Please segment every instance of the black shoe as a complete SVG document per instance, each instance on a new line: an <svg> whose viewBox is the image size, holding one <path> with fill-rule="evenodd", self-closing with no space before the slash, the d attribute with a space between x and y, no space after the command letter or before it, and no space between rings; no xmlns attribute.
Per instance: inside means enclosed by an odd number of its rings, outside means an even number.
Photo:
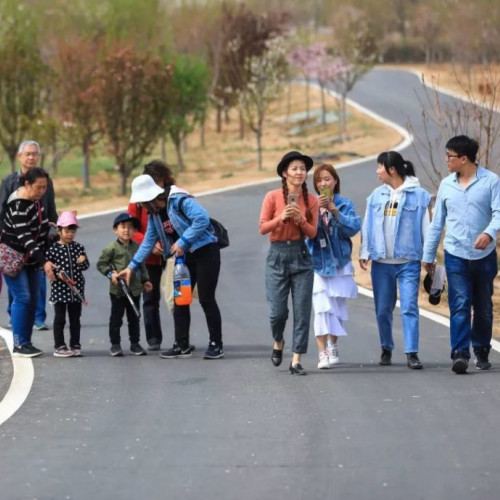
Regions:
<svg viewBox="0 0 500 500"><path fill-rule="evenodd" d="M192 351L190 346L184 349L180 348L175 342L172 348L166 351L160 353L160 357L166 359L173 359L178 358L183 359L192 357Z"/></svg>
<svg viewBox="0 0 500 500"><path fill-rule="evenodd" d="M381 358L380 359L379 364L385 366L391 365L392 363L391 358L392 360L392 351L387 349L382 348Z"/></svg>
<svg viewBox="0 0 500 500"><path fill-rule="evenodd" d="M424 367L423 366L418 357L417 353L408 353L407 356L407 364L408 368L413 369L421 369Z"/></svg>
<svg viewBox="0 0 500 500"><path fill-rule="evenodd" d="M160 351L161 347L161 344L150 344L147 349L150 351Z"/></svg>
<svg viewBox="0 0 500 500"><path fill-rule="evenodd" d="M290 362L289 369L290 372L293 376L293 374L302 375L307 375L307 373L300 363L292 364L292 362Z"/></svg>
<svg viewBox="0 0 500 500"><path fill-rule="evenodd" d="M467 370L468 366L468 359L463 356L464 355L458 354L456 354L453 360L452 369L456 374L465 374Z"/></svg>
<svg viewBox="0 0 500 500"><path fill-rule="evenodd" d="M218 359L224 357L223 348L222 342L220 345L219 345L214 342L210 342L208 346L208 348L203 357L205 359Z"/></svg>
<svg viewBox="0 0 500 500"><path fill-rule="evenodd" d="M36 357L42 355L44 352L38 349L31 344L27 344L29 345L17 346L14 347L12 353L12 357L16 357L29 358Z"/></svg>
<svg viewBox="0 0 500 500"><path fill-rule="evenodd" d="M489 360L489 356L490 346L484 347L478 347L474 348L474 352L475 356L474 362L476 369L481 370L489 370L492 366Z"/></svg>
<svg viewBox="0 0 500 500"><path fill-rule="evenodd" d="M139 356L143 356L147 355L147 353L139 343L135 343L130 345L130 352L134 355Z"/></svg>
<svg viewBox="0 0 500 500"><path fill-rule="evenodd" d="M109 352L112 357L123 357L123 352L120 344L112 344Z"/></svg>
<svg viewBox="0 0 500 500"><path fill-rule="evenodd" d="M283 338L282 340L282 345L281 349L273 349L272 352L271 360L274 366L276 367L280 366L280 365L282 361L283 351L285 342Z"/></svg>

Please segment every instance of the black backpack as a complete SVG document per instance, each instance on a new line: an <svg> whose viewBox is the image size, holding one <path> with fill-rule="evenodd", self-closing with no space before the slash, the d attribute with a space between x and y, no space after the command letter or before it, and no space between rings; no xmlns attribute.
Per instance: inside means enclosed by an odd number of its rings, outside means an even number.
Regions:
<svg viewBox="0 0 500 500"><path fill-rule="evenodd" d="M229 238L228 232L224 225L215 219L210 218L210 222L212 227L213 232L218 240L218 245L220 249L228 247L230 243ZM180 201L178 205L178 209L181 214L185 218L189 220L187 216L183 211L182 207L184 200L189 196L184 196Z"/></svg>

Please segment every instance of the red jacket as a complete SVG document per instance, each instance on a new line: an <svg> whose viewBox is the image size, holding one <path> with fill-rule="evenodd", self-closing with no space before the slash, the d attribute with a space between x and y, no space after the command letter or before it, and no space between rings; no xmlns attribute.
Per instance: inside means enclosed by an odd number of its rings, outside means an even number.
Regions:
<svg viewBox="0 0 500 500"><path fill-rule="evenodd" d="M139 220L141 226L139 230L134 233L131 239L140 245L142 242L147 229L148 221L148 215L146 210L137 203L129 203L128 208L128 213ZM150 254L146 260L144 264L154 266L160 266L162 263L162 258L158 255Z"/></svg>

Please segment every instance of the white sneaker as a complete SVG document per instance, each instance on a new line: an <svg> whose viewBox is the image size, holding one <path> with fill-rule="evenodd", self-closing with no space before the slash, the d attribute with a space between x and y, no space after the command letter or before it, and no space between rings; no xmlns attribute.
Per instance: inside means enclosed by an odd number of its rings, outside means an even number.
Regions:
<svg viewBox="0 0 500 500"><path fill-rule="evenodd" d="M331 344L333 345L327 347L327 353L328 357L329 365L332 366L339 363L340 362L339 357L337 344Z"/></svg>
<svg viewBox="0 0 500 500"><path fill-rule="evenodd" d="M330 368L330 365L328 356L326 351L320 351L319 356L318 369L326 369Z"/></svg>

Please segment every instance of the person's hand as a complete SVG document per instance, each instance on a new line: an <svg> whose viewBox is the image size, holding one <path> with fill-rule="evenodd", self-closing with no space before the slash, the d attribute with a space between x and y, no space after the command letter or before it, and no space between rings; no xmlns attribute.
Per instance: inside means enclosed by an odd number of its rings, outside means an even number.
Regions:
<svg viewBox="0 0 500 500"><path fill-rule="evenodd" d="M177 242L176 242L170 247L172 248L170 250L172 254L176 254L175 255L180 257L180 256L184 255L184 250L179 246Z"/></svg>
<svg viewBox="0 0 500 500"><path fill-rule="evenodd" d="M77 263L80 264L81 264L87 260L85 255L80 255L77 260Z"/></svg>
<svg viewBox="0 0 500 500"><path fill-rule="evenodd" d="M281 218L283 222L286 222L293 217L293 205L289 204L288 206L287 204L281 214Z"/></svg>
<svg viewBox="0 0 500 500"><path fill-rule="evenodd" d="M44 263L43 269L46 275L50 281L56 281L57 279L56 275L54 273L54 269L55 265L50 261L48 261Z"/></svg>
<svg viewBox="0 0 500 500"><path fill-rule="evenodd" d="M330 201L327 207L328 211L332 213L338 219L339 211L333 201Z"/></svg>
<svg viewBox="0 0 500 500"><path fill-rule="evenodd" d="M359 259L359 264L361 268L361 269L366 271L368 268L368 260L366 259Z"/></svg>
<svg viewBox="0 0 500 500"><path fill-rule="evenodd" d="M151 282L148 281L143 283L143 288L145 292L151 292L153 290L153 286Z"/></svg>
<svg viewBox="0 0 500 500"><path fill-rule="evenodd" d="M117 278L123 278L124 280L127 284L128 285L133 272L130 268L126 268L118 273L114 270L111 277L112 282L117 285Z"/></svg>
<svg viewBox="0 0 500 500"><path fill-rule="evenodd" d="M152 251L152 254L155 255L163 255L163 248L161 242L157 241Z"/></svg>
<svg viewBox="0 0 500 500"><path fill-rule="evenodd" d="M489 234L485 233L481 233L477 238L474 244L474 248L479 250L483 250L487 248L488 246L493 240Z"/></svg>
<svg viewBox="0 0 500 500"><path fill-rule="evenodd" d="M320 195L318 199L319 207L328 209L330 202L330 198L326 196Z"/></svg>
<svg viewBox="0 0 500 500"><path fill-rule="evenodd" d="M423 265L426 272L432 274L434 273L436 265L435 263L422 262Z"/></svg>
<svg viewBox="0 0 500 500"><path fill-rule="evenodd" d="M300 225L303 221L303 216L298 205L294 204L290 205L292 212L291 217L295 223L295 224Z"/></svg>

